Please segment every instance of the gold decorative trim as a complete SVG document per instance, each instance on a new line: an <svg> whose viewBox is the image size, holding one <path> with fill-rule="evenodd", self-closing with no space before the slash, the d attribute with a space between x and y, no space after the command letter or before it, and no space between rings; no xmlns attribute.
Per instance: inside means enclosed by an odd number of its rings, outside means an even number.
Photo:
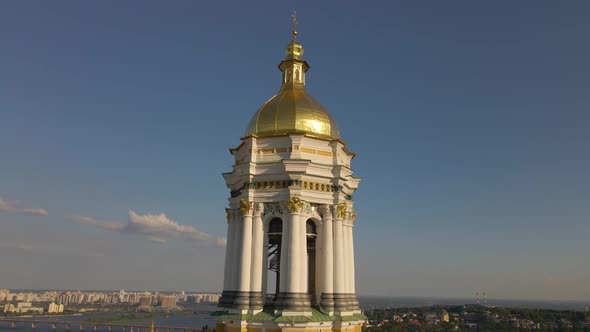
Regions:
<svg viewBox="0 0 590 332"><path fill-rule="evenodd" d="M259 149L252 149L252 154L259 154L263 155L274 154L282 153L291 152L291 147L281 147L277 148Z"/></svg>
<svg viewBox="0 0 590 332"><path fill-rule="evenodd" d="M330 151L321 150L317 149L313 149L304 147L300 147L299 145L293 145L293 147L281 147L277 148L259 149L252 149L251 152L253 154L259 154L266 155L271 154L284 153L296 151L301 151L299 152L310 154L327 157L332 157L334 154Z"/></svg>
<svg viewBox="0 0 590 332"><path fill-rule="evenodd" d="M241 199L240 202L240 211L241 211L243 215L247 215L250 213L251 209L251 203L250 203L243 199Z"/></svg>
<svg viewBox="0 0 590 332"><path fill-rule="evenodd" d="M298 188L308 190L318 191L323 192L338 192L342 190L342 186L333 185L329 183L325 183L309 181L295 180L269 180L267 181L262 181L246 182L242 188L245 190L249 189L254 190L271 190L291 188Z"/></svg>
<svg viewBox="0 0 590 332"><path fill-rule="evenodd" d="M333 156L332 152L328 151L327 151L312 149L304 147L300 147L299 150L303 153L312 154L322 156L332 157Z"/></svg>
<svg viewBox="0 0 590 332"><path fill-rule="evenodd" d="M304 205L304 202L300 200L297 196L292 196L287 202L287 206L290 212L293 213L299 213Z"/></svg>
<svg viewBox="0 0 590 332"><path fill-rule="evenodd" d="M340 204L339 204L336 209L337 211L337 215L339 219L343 219L346 213L347 209L347 205L344 203Z"/></svg>

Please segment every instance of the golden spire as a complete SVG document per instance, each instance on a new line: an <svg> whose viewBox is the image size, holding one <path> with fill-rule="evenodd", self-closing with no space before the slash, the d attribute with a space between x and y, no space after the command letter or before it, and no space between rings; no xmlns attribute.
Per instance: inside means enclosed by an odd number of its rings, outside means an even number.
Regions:
<svg viewBox="0 0 590 332"><path fill-rule="evenodd" d="M293 38L292 41L295 42L296 40L297 35L296 26L298 24L296 15L296 11L294 10L292 15L291 16L293 20L293 27L292 34Z"/></svg>
<svg viewBox="0 0 590 332"><path fill-rule="evenodd" d="M297 20L296 11L293 11L292 15L291 15L293 22L292 36L292 40L288 47L286 51L286 58L287 60L292 59L296 59L300 60L302 55L303 55L303 49L301 44L297 42L296 37L297 39L297 33L296 28L299 23Z"/></svg>
<svg viewBox="0 0 590 332"><path fill-rule="evenodd" d="M306 92L306 73L311 66L303 59L303 46L296 40L297 34L297 22L296 12L292 12L292 39L287 47L285 60L281 61L278 67L282 73L282 83L279 92L266 102L251 119L245 136L253 136L264 137L294 133L302 133L315 137L332 140L339 139L339 133L335 121L325 108Z"/></svg>
<svg viewBox="0 0 590 332"><path fill-rule="evenodd" d="M151 320L150 332L155 332L154 321L155 320Z"/></svg>

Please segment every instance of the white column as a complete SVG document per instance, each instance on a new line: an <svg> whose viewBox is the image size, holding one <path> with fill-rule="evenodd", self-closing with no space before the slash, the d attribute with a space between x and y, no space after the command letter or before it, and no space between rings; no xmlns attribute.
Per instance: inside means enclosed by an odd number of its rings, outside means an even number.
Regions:
<svg viewBox="0 0 590 332"><path fill-rule="evenodd" d="M250 275L251 267L252 245L252 215L245 214L247 215L243 215L242 226L243 227L242 232L241 261L240 259L240 278L239 291L246 292L250 291Z"/></svg>
<svg viewBox="0 0 590 332"><path fill-rule="evenodd" d="M250 290L252 292L261 292L262 290L263 255L264 236L262 220L261 213L262 215L263 203L255 204L255 210L253 219L252 255Z"/></svg>
<svg viewBox="0 0 590 332"><path fill-rule="evenodd" d="M224 285L223 290L234 290L232 283L232 265L233 253L234 229L233 216L231 210L227 209L226 211L228 219L227 235L226 238L227 240L225 257L224 276Z"/></svg>
<svg viewBox="0 0 590 332"><path fill-rule="evenodd" d="M353 226L351 223L348 228L348 232L349 254L349 261L350 259L349 265L350 267L349 272L350 276L349 283L349 293L355 294L355 263L354 254L353 231Z"/></svg>
<svg viewBox="0 0 590 332"><path fill-rule="evenodd" d="M334 219L333 225L334 259L334 293L346 293L345 285L344 272L345 274L344 265L344 258L343 235L343 222L342 218L338 217Z"/></svg>
<svg viewBox="0 0 590 332"><path fill-rule="evenodd" d="M301 269L300 278L300 292L308 293L308 267L307 244L307 237L306 233L307 223L307 219L303 216L300 215L299 225L300 224L299 230L300 234L300 244L301 248L300 252L301 256L301 266L300 271Z"/></svg>
<svg viewBox="0 0 590 332"><path fill-rule="evenodd" d="M300 284L301 285L300 279L301 263L302 260L301 255L301 242L300 219L300 215L293 212L290 216L290 233L289 240L291 245L288 249L289 253L289 292L301 292Z"/></svg>
<svg viewBox="0 0 590 332"><path fill-rule="evenodd" d="M349 293L350 285L350 274L349 276L350 268L350 263L348 235L348 231L349 227L345 220L343 220L342 229L343 250L344 262L344 272L343 276L344 280L344 285L345 293Z"/></svg>
<svg viewBox="0 0 590 332"><path fill-rule="evenodd" d="M325 206L323 212L324 217L323 220L322 251L323 257L323 270L322 274L323 278L322 283L323 289L323 293L331 294L334 293L334 266L333 255L334 251L333 238L333 225L332 214L329 206Z"/></svg>
<svg viewBox="0 0 590 332"><path fill-rule="evenodd" d="M323 274L323 247L323 223L318 224L320 225L316 224L317 228L317 232L315 254L315 282L316 300L319 302L321 299L321 294L323 291L323 283L324 279Z"/></svg>
<svg viewBox="0 0 590 332"><path fill-rule="evenodd" d="M291 221L289 216L283 216L282 225L281 251L280 262L280 279L279 284L280 292L289 292L289 268L290 234L290 228Z"/></svg>
<svg viewBox="0 0 590 332"><path fill-rule="evenodd" d="M263 257L262 261L263 265L262 272L262 287L263 303L266 304L268 286L268 241L267 229L263 231L263 235L264 239L263 244Z"/></svg>
<svg viewBox="0 0 590 332"><path fill-rule="evenodd" d="M237 291L239 290L240 280L240 267L241 257L240 250L242 246L243 223L238 212L238 210L234 210L232 216L232 220L234 231L232 251L231 259L232 265L231 271L232 275L232 290Z"/></svg>

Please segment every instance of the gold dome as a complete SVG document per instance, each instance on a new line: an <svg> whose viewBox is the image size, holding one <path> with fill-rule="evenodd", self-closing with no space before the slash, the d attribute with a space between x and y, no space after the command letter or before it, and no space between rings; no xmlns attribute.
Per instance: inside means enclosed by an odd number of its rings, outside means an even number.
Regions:
<svg viewBox="0 0 590 332"><path fill-rule="evenodd" d="M292 133L302 133L322 138L331 139L339 139L339 133L335 122L331 115L313 98L303 89L291 88L284 89L267 101L256 113L250 122L246 135L268 136Z"/></svg>
<svg viewBox="0 0 590 332"><path fill-rule="evenodd" d="M294 31L294 37L286 52L286 59L279 64L279 68L282 72L283 79L281 89L278 93L263 104L250 121L246 135L267 136L295 133L300 133L326 139L339 139L339 132L333 118L323 106L308 94L305 88L305 74L309 66L301 57L303 53L303 47L295 41L296 32Z"/></svg>

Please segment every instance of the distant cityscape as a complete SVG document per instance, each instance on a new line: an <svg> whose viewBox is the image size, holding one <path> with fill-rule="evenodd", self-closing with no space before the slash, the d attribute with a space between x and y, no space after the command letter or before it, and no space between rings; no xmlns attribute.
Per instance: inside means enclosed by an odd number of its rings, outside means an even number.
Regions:
<svg viewBox="0 0 590 332"><path fill-rule="evenodd" d="M581 311L542 309L492 307L480 304L472 304L470 305L443 305L409 308L396 308L374 309L364 311L367 317L364 328L364 332L428 331L506 331L529 330L556 331L590 331L590 310Z"/></svg>
<svg viewBox="0 0 590 332"><path fill-rule="evenodd" d="M216 304L222 294L208 293L187 293L183 291L176 293L166 292L136 291L128 292L122 289L118 291L28 291L12 292L7 289L0 289L0 307L3 313L15 315L26 314L57 314L66 312L70 314L75 313L84 313L96 311L103 311L107 308L118 306L130 307L135 306L137 312L150 312L154 310L183 310L179 303L203 303Z"/></svg>
<svg viewBox="0 0 590 332"><path fill-rule="evenodd" d="M210 323L203 317L194 314L210 315L219 301L221 294L214 293L139 291L88 291L66 290L16 290L0 289L0 315L7 319L41 319L46 316L80 316L81 322L92 324L108 324L117 323L130 324L147 319L165 319L166 324L172 325L185 323L182 317L194 317L190 324L205 326ZM461 300L455 300L457 304L435 305L426 305L422 302L432 300L416 298L397 298L361 297L363 312L367 317L363 325L362 332L426 331L475 331L547 330L582 331L590 330L590 305L577 310L535 309L528 307L497 307L486 304L484 298L480 298L476 295L471 304L458 304ZM49 325L42 332L57 331ZM454 300L448 299L441 301L449 303ZM470 299L464 299L464 303L468 303ZM408 307L412 302L415 306Z"/></svg>

